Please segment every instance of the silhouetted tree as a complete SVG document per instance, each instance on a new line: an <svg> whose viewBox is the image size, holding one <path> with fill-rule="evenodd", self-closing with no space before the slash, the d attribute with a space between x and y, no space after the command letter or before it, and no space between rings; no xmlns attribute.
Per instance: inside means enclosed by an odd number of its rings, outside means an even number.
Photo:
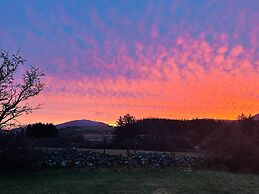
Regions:
<svg viewBox="0 0 259 194"><path fill-rule="evenodd" d="M251 118L252 117L250 113L248 116L243 113L239 115L238 115L237 119L240 121L246 120Z"/></svg>
<svg viewBox="0 0 259 194"><path fill-rule="evenodd" d="M8 52L0 52L0 129L10 126L14 125L15 119L25 113L27 114L32 112L34 109L38 109L40 105L33 107L26 103L27 100L32 97L37 95L41 92L44 87L40 79L45 74L38 69L40 68L32 67L26 70L20 79L19 75L20 75L19 67L24 65L25 61L23 57L19 55L19 51L11 56L9 56Z"/></svg>
<svg viewBox="0 0 259 194"><path fill-rule="evenodd" d="M127 115L121 116L119 117L117 121L117 126L114 131L114 142L115 144L128 149L130 148L132 149L136 147L137 142L137 138L136 137L137 133L134 123L135 125L136 121L135 117L129 114L125 114Z"/></svg>
<svg viewBox="0 0 259 194"><path fill-rule="evenodd" d="M243 133L255 136L258 136L259 134L258 135L259 130L257 124L258 122L252 118L251 114L247 116L243 114L242 114L238 116L238 120L241 127Z"/></svg>
<svg viewBox="0 0 259 194"><path fill-rule="evenodd" d="M125 114L127 115L121 116L119 117L116 123L117 125L117 127L121 127L132 124L136 122L136 118L133 116L129 114Z"/></svg>
<svg viewBox="0 0 259 194"><path fill-rule="evenodd" d="M26 129L26 132L27 136L35 138L50 137L57 137L59 133L57 128L52 124L48 124L36 123L37 124L28 125Z"/></svg>

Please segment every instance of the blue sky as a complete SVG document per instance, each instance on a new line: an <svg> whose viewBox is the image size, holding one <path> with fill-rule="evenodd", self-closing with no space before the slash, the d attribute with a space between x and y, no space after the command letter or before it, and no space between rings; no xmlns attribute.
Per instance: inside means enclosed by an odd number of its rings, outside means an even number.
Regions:
<svg viewBox="0 0 259 194"><path fill-rule="evenodd" d="M215 1L193 0L174 1L170 0L124 0L118 1L112 0L94 1L88 0L76 1L54 0L45 1L41 0L9 1L3 0L0 6L0 48L14 53L19 48L29 64L38 66L47 71L46 81L47 87L40 100L47 105L32 117L35 121L41 118L51 119L52 123L79 117L98 119L110 122L118 115L129 112L139 117L151 116L176 117L185 117L202 116L226 118L232 118L241 112L254 113L258 111L258 68L259 64L258 47L259 28L258 24L259 12L259 2L255 0L219 0ZM56 96L67 95L74 99L85 99L80 104L63 101L71 104L66 108L57 102ZM239 95L238 91L246 84L252 85ZM193 92L197 99L194 103L187 97ZM211 103L212 95L218 96L217 101ZM216 88L215 93L207 93L212 87ZM206 102L210 110L205 109L202 102ZM189 87L193 84L197 88L194 92ZM124 87L129 88L128 92L121 88L122 82ZM218 83L217 77L221 78L224 82ZM225 104L234 104L227 109ZM47 115L62 115L54 118ZM181 100L183 94L186 101ZM162 98L158 93L165 94ZM143 101L133 101L137 98ZM115 107L113 113L109 110ZM85 108L79 110L78 106ZM159 105L154 109L154 104Z"/></svg>

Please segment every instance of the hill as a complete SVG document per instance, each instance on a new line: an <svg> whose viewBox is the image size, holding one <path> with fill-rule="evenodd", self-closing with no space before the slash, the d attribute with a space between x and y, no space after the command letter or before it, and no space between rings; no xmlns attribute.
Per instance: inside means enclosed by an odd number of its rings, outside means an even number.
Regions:
<svg viewBox="0 0 259 194"><path fill-rule="evenodd" d="M114 129L114 128L109 126L108 124L101 122L94 121L88 120L74 120L72 121L71 121L56 125L56 126L59 130L59 138L66 142L67 145L72 144L75 146L82 147L87 145L90 146L90 142L94 143L98 143L103 142L104 135L108 143L109 142L110 142L112 138L112 133Z"/></svg>
<svg viewBox="0 0 259 194"><path fill-rule="evenodd" d="M72 120L74 121L70 121L56 125L56 126L58 129L70 127L107 127L108 125L108 124L100 122L88 120Z"/></svg>
<svg viewBox="0 0 259 194"><path fill-rule="evenodd" d="M259 113L257 114L253 116L252 115L253 120L259 120Z"/></svg>

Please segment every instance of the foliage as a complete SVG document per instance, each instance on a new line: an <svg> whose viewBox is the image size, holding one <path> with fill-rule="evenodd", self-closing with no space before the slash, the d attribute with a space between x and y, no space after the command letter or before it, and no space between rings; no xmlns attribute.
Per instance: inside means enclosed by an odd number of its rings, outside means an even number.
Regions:
<svg viewBox="0 0 259 194"><path fill-rule="evenodd" d="M57 137L59 133L58 129L52 124L51 123L49 124L37 123L35 124L29 124L26 129L26 134L30 137L36 138L51 137Z"/></svg>
<svg viewBox="0 0 259 194"><path fill-rule="evenodd" d="M127 115L121 116L119 117L116 123L117 123L117 127L123 127L127 125L130 125L136 122L136 118L133 116L129 114L125 114Z"/></svg>
<svg viewBox="0 0 259 194"><path fill-rule="evenodd" d="M131 149L135 148L138 141L137 136L136 138L137 132L137 131L134 124L136 123L136 121L135 117L129 114L125 114L127 115L121 116L119 117L117 121L117 126L114 131L114 141L115 145L125 148L130 149L131 147Z"/></svg>
<svg viewBox="0 0 259 194"><path fill-rule="evenodd" d="M40 80L45 74L38 69L40 68L32 67L26 70L25 71L21 79L19 79L22 67L26 63L23 57L19 55L19 51L11 56L6 52L0 52L0 129L7 127L13 126L15 119L25 113L27 114L40 107L39 105L35 107L30 106L26 101L32 97L38 95L44 87L44 85Z"/></svg>
<svg viewBox="0 0 259 194"><path fill-rule="evenodd" d="M43 155L42 155L41 151L35 149L30 147L25 147L9 146L8 149L3 149L0 153L0 171L10 172L28 170L40 170L42 167L42 159Z"/></svg>
<svg viewBox="0 0 259 194"><path fill-rule="evenodd" d="M31 142L28 138L25 133L25 129L23 128L16 128L18 129L8 130L1 130L0 133L0 171L7 171L5 172L24 170L35 170L40 168L40 163L42 155L40 151L35 149L31 146Z"/></svg>
<svg viewBox="0 0 259 194"><path fill-rule="evenodd" d="M1 150L10 149L14 147L28 147L30 146L30 142L26 136L25 132L25 128L22 127L11 130L0 130L0 153L1 151Z"/></svg>
<svg viewBox="0 0 259 194"><path fill-rule="evenodd" d="M221 125L221 122L210 119L177 120L164 119L150 118L152 119L146 118L148 119L138 120L131 124L125 126L117 127L114 132L114 142L117 146L124 147L123 145L131 146L131 148L137 147L137 149L154 150L183 151L190 150L194 150L196 146L200 144L207 137Z"/></svg>
<svg viewBox="0 0 259 194"><path fill-rule="evenodd" d="M203 148L209 161L209 167L224 170L236 171L254 173L259 172L259 122L254 120L249 117L240 117L240 121L229 123L225 123L216 131L209 136L204 143Z"/></svg>

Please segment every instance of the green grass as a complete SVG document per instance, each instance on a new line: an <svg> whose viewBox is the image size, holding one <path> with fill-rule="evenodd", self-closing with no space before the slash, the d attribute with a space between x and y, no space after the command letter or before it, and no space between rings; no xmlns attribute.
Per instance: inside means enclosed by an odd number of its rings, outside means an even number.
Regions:
<svg viewBox="0 0 259 194"><path fill-rule="evenodd" d="M223 194L232 193L236 194L241 193L259 193L259 175L254 175L234 174L223 172L201 171L185 172L178 169L165 169L159 170L137 169L129 170L125 169L117 170L110 169L90 170L76 170L70 169L66 170L53 170L40 172L26 173L18 173L0 174L0 193L6 194L17 193L21 194L24 193L28 194L35 193L39 194L48 193L143 193L195 193L199 194L208 193L212 193Z"/></svg>

